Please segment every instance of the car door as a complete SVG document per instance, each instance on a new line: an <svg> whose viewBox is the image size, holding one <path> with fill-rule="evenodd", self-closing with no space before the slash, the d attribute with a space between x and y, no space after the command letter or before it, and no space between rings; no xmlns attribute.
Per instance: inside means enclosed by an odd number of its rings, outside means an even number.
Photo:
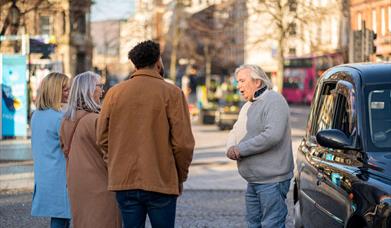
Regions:
<svg viewBox="0 0 391 228"><path fill-rule="evenodd" d="M328 148L323 148L324 153L318 154L319 163L318 166L318 180L317 184L320 197L316 200L317 208L322 211L325 215L323 219L324 223L332 225L334 227L341 227L352 212L351 202L349 197L352 174L357 169L359 158L362 154L358 151ZM334 91L335 101L331 128L341 130L347 137L354 138L357 131L355 106L356 96L354 86L349 82L340 79Z"/></svg>
<svg viewBox="0 0 391 228"><path fill-rule="evenodd" d="M297 155L297 165L299 188L299 197L302 214L302 222L305 227L319 227L319 222L323 220L324 214L320 211L317 208L316 202L322 197L318 188L318 184L319 162L320 162L319 155L324 148L319 147L316 141L316 134L319 130L332 128L332 116L335 99L335 97L332 93L333 89L335 88L336 82L332 81L322 83L318 86L312 106L308 123L306 135L300 145Z"/></svg>

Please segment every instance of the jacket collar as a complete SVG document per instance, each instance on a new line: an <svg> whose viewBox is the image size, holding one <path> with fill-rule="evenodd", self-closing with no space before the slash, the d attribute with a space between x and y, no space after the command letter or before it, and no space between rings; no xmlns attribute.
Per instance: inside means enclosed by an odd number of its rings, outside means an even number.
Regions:
<svg viewBox="0 0 391 228"><path fill-rule="evenodd" d="M251 101L253 102L258 100L262 98L263 94L267 91L267 87L265 86L262 87L255 92L253 97Z"/></svg>
<svg viewBox="0 0 391 228"><path fill-rule="evenodd" d="M153 70L147 69L139 69L141 70L137 70L132 74L131 78L141 76L146 76L155 78L163 80L163 77L157 72Z"/></svg>

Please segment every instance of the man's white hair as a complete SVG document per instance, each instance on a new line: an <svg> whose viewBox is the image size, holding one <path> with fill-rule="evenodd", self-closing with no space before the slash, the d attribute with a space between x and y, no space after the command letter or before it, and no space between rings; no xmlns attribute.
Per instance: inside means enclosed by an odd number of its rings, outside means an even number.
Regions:
<svg viewBox="0 0 391 228"><path fill-rule="evenodd" d="M250 70L250 75L252 79L257 80L261 80L263 85L265 85L269 90L273 88L272 82L271 81L264 71L263 72L262 68L256 65L250 64L244 64L240 66L235 70L235 77L237 77L237 75L241 70L248 69Z"/></svg>

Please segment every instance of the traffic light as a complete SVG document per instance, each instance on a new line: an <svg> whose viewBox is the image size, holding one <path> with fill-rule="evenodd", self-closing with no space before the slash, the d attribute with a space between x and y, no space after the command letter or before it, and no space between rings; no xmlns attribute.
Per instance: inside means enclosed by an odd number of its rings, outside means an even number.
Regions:
<svg viewBox="0 0 391 228"><path fill-rule="evenodd" d="M377 35L373 30L369 30L368 33L368 42L369 48L368 46L369 50L368 53L371 54L375 54L376 52L376 46L375 41L377 37Z"/></svg>
<svg viewBox="0 0 391 228"><path fill-rule="evenodd" d="M351 51L352 51L351 60L349 61L354 62L362 62L363 60L363 56L364 54L362 49L364 40L362 39L363 37L362 33L364 32L360 30L356 30L358 31L353 31L353 37Z"/></svg>

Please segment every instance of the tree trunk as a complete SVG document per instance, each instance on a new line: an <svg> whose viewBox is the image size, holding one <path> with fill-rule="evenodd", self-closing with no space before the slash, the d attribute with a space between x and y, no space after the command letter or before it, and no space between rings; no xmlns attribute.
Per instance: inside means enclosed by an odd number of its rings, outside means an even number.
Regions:
<svg viewBox="0 0 391 228"><path fill-rule="evenodd" d="M284 74L283 76L284 68L284 46L283 37L280 37L279 42L277 53L277 70L276 74L277 88L278 92L282 93Z"/></svg>
<svg viewBox="0 0 391 228"><path fill-rule="evenodd" d="M212 65L211 61L211 57L210 53L209 46L207 43L206 45L204 45L205 64L205 81L207 90L207 92L210 86L211 72Z"/></svg>
<svg viewBox="0 0 391 228"><path fill-rule="evenodd" d="M170 73L169 77L175 82L176 82L176 71L177 55L177 51L181 34L180 25L181 22L183 18L183 5L181 1L177 1L174 10L174 22L172 23L174 27L173 30L172 44L172 48L170 58Z"/></svg>
<svg viewBox="0 0 391 228"><path fill-rule="evenodd" d="M176 80L176 70L177 54L177 50L179 42L179 38L180 34L179 27L177 23L178 21L177 19L179 18L177 14L179 12L176 12L176 19L174 25L174 32L172 42L172 48L170 58L170 73L169 77L174 81L175 84Z"/></svg>

